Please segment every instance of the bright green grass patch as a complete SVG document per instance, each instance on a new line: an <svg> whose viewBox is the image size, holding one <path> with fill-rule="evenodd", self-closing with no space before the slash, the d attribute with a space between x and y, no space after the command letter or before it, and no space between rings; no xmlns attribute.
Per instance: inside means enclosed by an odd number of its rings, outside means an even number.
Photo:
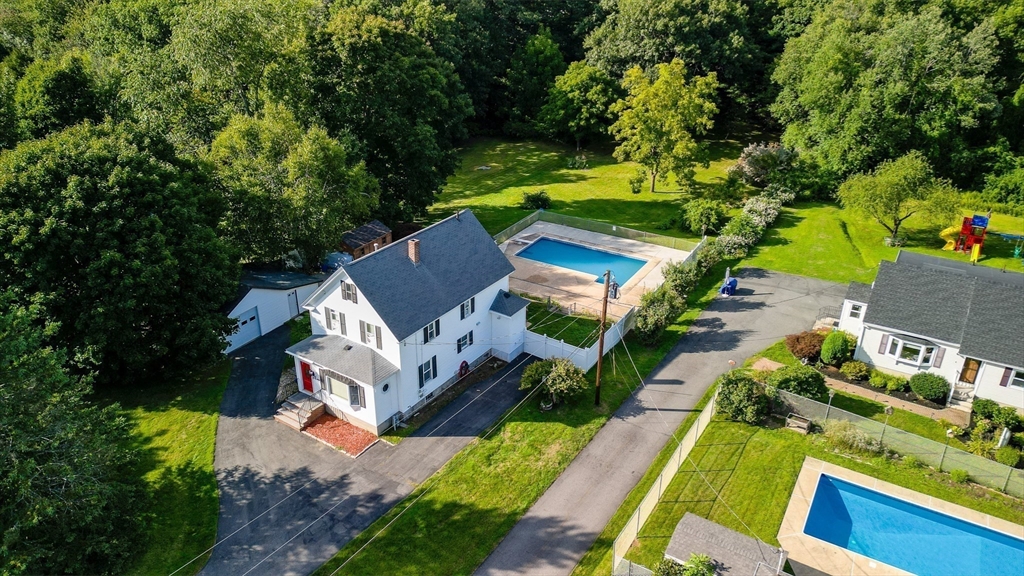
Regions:
<svg viewBox="0 0 1024 576"><path fill-rule="evenodd" d="M513 411L489 434L475 440L403 501L343 548L338 555L315 573L326 576L336 570L375 534L377 538L337 573L342 574L435 575L468 574L481 563L520 518L579 453L638 384L636 372L624 369L627 362L620 347L615 347L619 369L607 370L602 382L602 405L596 408L590 400L591 390L573 403L542 413L535 398ZM648 374L669 351L700 312L714 297L719 273L717 269L706 276L687 311L671 326L656 348L643 347L630 333L624 341L640 374ZM593 383L593 369L587 375Z"/></svg>
<svg viewBox="0 0 1024 576"><path fill-rule="evenodd" d="M805 456L817 458L920 492L1017 523L1024 521L1024 502L977 486L955 484L928 468L914 468L883 459L857 460L830 452L812 436L806 436L783 428L773 429L717 420L709 425L641 531L636 545L627 553L627 559L653 568L661 558L675 526L686 512L691 512L743 533L752 535L777 546L777 535ZM694 462L703 475L695 471Z"/></svg>
<svg viewBox="0 0 1024 576"><path fill-rule="evenodd" d="M598 319L585 316L573 315L566 315L548 310L545 304L537 302L532 302L528 305L527 314L527 326L530 331L563 341L573 346L584 348L588 348L596 342L599 335L597 330L600 323Z"/></svg>
<svg viewBox="0 0 1024 576"><path fill-rule="evenodd" d="M882 244L888 232L874 221L831 203L799 203L793 207L787 208L745 261L746 265L845 283L853 280L871 283L881 260L895 260L898 249ZM1017 234L1024 233L1024 219L998 214L993 216L980 264L1017 272L1024 272L1024 263L1012 258L1014 243L998 237L997 232ZM947 242L939 236L940 228L926 225L923 220L911 218L901 228L901 235L907 235L907 250L967 262L967 255L941 250Z"/></svg>
<svg viewBox="0 0 1024 576"><path fill-rule="evenodd" d="M207 550L215 541L218 512L218 491L213 465L215 439L220 402L230 373L231 361L224 360L209 368L177 382L128 387L107 395L106 399L119 402L133 424L135 439L144 451L139 470L152 497L151 522L145 539L146 546L131 574L165 576ZM200 558L177 574L194 574L204 565L206 558Z"/></svg>
<svg viewBox="0 0 1024 576"><path fill-rule="evenodd" d="M755 361L760 358L764 358L789 366L800 364L800 360L793 355L788 349L785 344L784 339L773 344L764 350L748 359L744 365L748 367L752 366Z"/></svg>

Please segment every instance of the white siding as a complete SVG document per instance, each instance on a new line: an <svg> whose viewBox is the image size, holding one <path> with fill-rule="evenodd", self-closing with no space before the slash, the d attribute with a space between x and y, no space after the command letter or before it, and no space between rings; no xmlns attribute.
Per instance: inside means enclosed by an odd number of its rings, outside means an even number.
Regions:
<svg viewBox="0 0 1024 576"><path fill-rule="evenodd" d="M388 329L379 315L357 287L357 294L356 303L343 299L340 284L336 284L332 289L311 311L311 318L313 334L341 334L340 328L336 326L331 330L326 329L325 308L333 309L345 315L347 338L355 342L361 342L360 330L360 321L379 327L382 331L382 349L376 349L376 342L367 342L368 345L377 350L390 362L396 366L401 367L401 360L398 342ZM342 273L339 278L348 283L348 277Z"/></svg>
<svg viewBox="0 0 1024 576"><path fill-rule="evenodd" d="M524 348L526 316L526 309L525 307L510 317L492 312L490 313L491 329L491 347L494 355L506 361L510 361L521 353Z"/></svg>
<svg viewBox="0 0 1024 576"><path fill-rule="evenodd" d="M296 305L295 298L300 305L317 287L317 283L313 283L298 288L286 290L277 290L253 288L235 306L228 315L231 318L238 318L240 314L254 307L258 310L261 331L259 335L266 334L284 324L293 317L292 311ZM230 352L252 340L243 341L233 336L228 336L228 345L224 352ZM289 299L294 303L289 306Z"/></svg>
<svg viewBox="0 0 1024 576"><path fill-rule="evenodd" d="M867 308L866 304L856 302L849 300L844 300L839 319L839 329L859 337L863 328L863 318ZM851 315L854 304L861 307L859 318L855 318Z"/></svg>
<svg viewBox="0 0 1024 576"><path fill-rule="evenodd" d="M999 385L1006 367L1001 365L986 362L982 362L976 382L975 397L987 398L1001 404L1014 407L1020 412L1024 412L1024 389L1008 385L1004 387Z"/></svg>
<svg viewBox="0 0 1024 576"><path fill-rule="evenodd" d="M858 345L854 357L871 365L880 370L909 377L920 371L919 367L896 361L894 357L879 353L880 344L884 335L893 333L883 331L870 327L864 327L863 334L859 339ZM936 342L936 345L941 346L945 349L941 367L928 367L925 371L943 376L952 384L956 384L964 359L958 355L959 348Z"/></svg>

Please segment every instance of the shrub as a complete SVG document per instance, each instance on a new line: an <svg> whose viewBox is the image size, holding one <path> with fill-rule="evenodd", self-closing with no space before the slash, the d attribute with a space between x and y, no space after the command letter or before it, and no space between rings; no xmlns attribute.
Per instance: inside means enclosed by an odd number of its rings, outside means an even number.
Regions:
<svg viewBox="0 0 1024 576"><path fill-rule="evenodd" d="M999 408L999 405L994 401L983 398L976 398L973 402L972 407L973 413L982 419L991 419Z"/></svg>
<svg viewBox="0 0 1024 576"><path fill-rule="evenodd" d="M805 331L800 333L786 336L785 340L787 349L795 356L800 359L811 360L816 359L820 355L825 336L819 332L809 331Z"/></svg>
<svg viewBox="0 0 1024 576"><path fill-rule="evenodd" d="M1014 444L1021 448L1024 448L1024 432L1017 432L1012 435L1011 440Z"/></svg>
<svg viewBox="0 0 1024 576"><path fill-rule="evenodd" d="M745 246L751 246L757 243L763 233L763 227L759 226L749 214L744 212L730 219L728 223L722 228L720 236L734 236Z"/></svg>
<svg viewBox="0 0 1024 576"><path fill-rule="evenodd" d="M585 154L580 154L582 155L577 155L567 160L567 169L575 169L584 170L589 168L588 160Z"/></svg>
<svg viewBox="0 0 1024 576"><path fill-rule="evenodd" d="M786 205L791 203L796 199L796 194L789 188L780 184L770 184L761 194L762 197L777 201L782 205Z"/></svg>
<svg viewBox="0 0 1024 576"><path fill-rule="evenodd" d="M838 365L847 360L852 356L853 348L851 344L851 337L848 333L838 330L834 330L827 335L822 343L821 352L821 361L832 366Z"/></svg>
<svg viewBox="0 0 1024 576"><path fill-rule="evenodd" d="M633 194L639 194L642 192L649 177L647 170L643 168L638 168L634 174L629 180L628 182L630 190Z"/></svg>
<svg viewBox="0 0 1024 576"><path fill-rule="evenodd" d="M954 469L949 472L952 481L956 483L961 484L965 483L969 480L970 476L966 470L958 469Z"/></svg>
<svg viewBox="0 0 1024 576"><path fill-rule="evenodd" d="M935 374L924 372L919 372L911 377L909 381L911 390L919 397L930 401L940 402L944 401L949 392L950 386L949 382L943 377Z"/></svg>
<svg viewBox="0 0 1024 576"><path fill-rule="evenodd" d="M812 367L803 365L786 366L775 371L767 378L767 384L772 387L813 399L822 399L827 393L827 388L824 376Z"/></svg>
<svg viewBox="0 0 1024 576"><path fill-rule="evenodd" d="M690 559L684 563L681 564L673 560L666 558L659 562L654 571L655 576L715 576L715 564L709 556L702 554L691 554Z"/></svg>
<svg viewBox="0 0 1024 576"><path fill-rule="evenodd" d="M528 365L523 371L520 381L519 390L531 390L537 386L544 378L550 374L553 364L552 360L540 360Z"/></svg>
<svg viewBox="0 0 1024 576"><path fill-rule="evenodd" d="M682 301L668 286L663 285L655 290L646 293L641 296L639 308L636 313L634 329L640 342L648 346L654 345L660 338L662 333L671 321L681 313Z"/></svg>
<svg viewBox="0 0 1024 576"><path fill-rule="evenodd" d="M685 224L688 229L695 234L706 235L708 230L716 230L725 217L725 211L721 203L713 200L705 199L699 199L688 202L682 210L681 224Z"/></svg>
<svg viewBox="0 0 1024 576"><path fill-rule="evenodd" d="M845 362L840 369L840 373L852 380L864 380L868 378L870 373L869 367L862 361L851 361Z"/></svg>
<svg viewBox="0 0 1024 576"><path fill-rule="evenodd" d="M520 205L521 208L536 210L543 209L549 209L552 202L550 197L546 190L542 189L534 192L523 192L523 199Z"/></svg>
<svg viewBox="0 0 1024 576"><path fill-rule="evenodd" d="M795 159L796 153L778 143L755 143L749 145L742 151L737 163L728 169L728 174L739 179L749 185L756 186L765 186L778 173L789 169Z"/></svg>
<svg viewBox="0 0 1024 576"><path fill-rule="evenodd" d="M999 426L1005 427L1013 431L1021 427L1022 421L1015 409L1011 407L1000 407L996 409L992 415L992 421Z"/></svg>
<svg viewBox="0 0 1024 576"><path fill-rule="evenodd" d="M858 428L851 422L844 420L828 420L824 422L822 435L826 442L835 449L842 451L863 454L879 454L883 452L883 448L880 442L872 438Z"/></svg>
<svg viewBox="0 0 1024 576"><path fill-rule="evenodd" d="M887 393L900 392L905 391L908 384L908 380L902 377L891 375L887 375L886 388Z"/></svg>
<svg viewBox="0 0 1024 576"><path fill-rule="evenodd" d="M761 195L748 199L743 206L743 214L749 216L754 223L762 230L770 226L777 218L781 212L781 201Z"/></svg>
<svg viewBox="0 0 1024 576"><path fill-rule="evenodd" d="M868 381L872 387L881 388L885 388L889 378L889 375L875 369L871 369Z"/></svg>
<svg viewBox="0 0 1024 576"><path fill-rule="evenodd" d="M566 358L554 358L551 370L545 383L545 390L551 395L552 401L556 403L574 397L585 391L588 385L585 372Z"/></svg>
<svg viewBox="0 0 1024 576"><path fill-rule="evenodd" d="M739 370L733 370L720 377L718 381L719 389L717 403L717 413L731 419L754 425L758 424L767 416L769 399L763 387L759 384L746 372Z"/></svg>
<svg viewBox="0 0 1024 576"><path fill-rule="evenodd" d="M1020 461L1022 457L1021 451L1011 446L1004 446L996 450L995 454L995 458L998 462L1011 467L1016 467Z"/></svg>

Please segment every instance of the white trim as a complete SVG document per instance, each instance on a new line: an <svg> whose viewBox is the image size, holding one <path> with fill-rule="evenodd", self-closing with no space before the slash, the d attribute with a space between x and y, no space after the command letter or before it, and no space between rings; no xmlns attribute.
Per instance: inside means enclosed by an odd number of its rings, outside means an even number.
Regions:
<svg viewBox="0 0 1024 576"><path fill-rule="evenodd" d="M928 336L923 335L881 325L863 322L863 325L891 335L900 334L922 339L949 347L959 348L961 344L947 341Z"/></svg>

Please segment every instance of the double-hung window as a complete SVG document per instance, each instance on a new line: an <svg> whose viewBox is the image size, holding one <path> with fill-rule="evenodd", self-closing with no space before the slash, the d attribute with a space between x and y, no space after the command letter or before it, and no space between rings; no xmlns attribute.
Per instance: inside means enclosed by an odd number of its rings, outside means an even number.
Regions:
<svg viewBox="0 0 1024 576"><path fill-rule="evenodd" d="M440 333L440 319L435 320L423 328L423 342L427 343L435 339Z"/></svg>
<svg viewBox="0 0 1024 576"><path fill-rule="evenodd" d="M472 330L465 335L459 338L457 344L457 352L460 353L465 349L473 344L473 332Z"/></svg>
<svg viewBox="0 0 1024 576"><path fill-rule="evenodd" d="M425 384L437 376L437 367L436 356L433 356L426 362L419 366L419 387L423 388Z"/></svg>
<svg viewBox="0 0 1024 576"><path fill-rule="evenodd" d="M330 393L334 396L349 403L350 406L357 407L366 407L365 395L361 386L351 379L343 375L332 372L326 375L327 386Z"/></svg>
<svg viewBox="0 0 1024 576"><path fill-rule="evenodd" d="M471 297L470 299L462 303L460 307L460 319L464 319L472 314L475 310L475 297Z"/></svg>
<svg viewBox="0 0 1024 576"><path fill-rule="evenodd" d="M1013 387L1020 388L1024 388L1024 371L1018 370L1013 370L1012 376L1009 380L1008 385Z"/></svg>
<svg viewBox="0 0 1024 576"><path fill-rule="evenodd" d="M849 317L857 319L861 318L863 311L863 305L859 304L852 304L849 313Z"/></svg>
<svg viewBox="0 0 1024 576"><path fill-rule="evenodd" d="M897 363L908 364L924 367L933 365L937 367L941 365L942 351L941 347L918 341L886 335L883 339L881 349L887 355L896 359Z"/></svg>
<svg viewBox="0 0 1024 576"><path fill-rule="evenodd" d="M343 335L347 334L345 319L344 314L334 309L328 308L325 307L325 311L326 329L333 331L338 331Z"/></svg>
<svg viewBox="0 0 1024 576"><path fill-rule="evenodd" d="M345 282L341 282L341 288L343 301L344 300L350 301L354 303L358 303L357 292L355 285L351 283Z"/></svg>
<svg viewBox="0 0 1024 576"><path fill-rule="evenodd" d="M382 332L380 327L373 325L361 320L360 323L360 338L362 343L370 346L375 345L377 349L382 349Z"/></svg>

